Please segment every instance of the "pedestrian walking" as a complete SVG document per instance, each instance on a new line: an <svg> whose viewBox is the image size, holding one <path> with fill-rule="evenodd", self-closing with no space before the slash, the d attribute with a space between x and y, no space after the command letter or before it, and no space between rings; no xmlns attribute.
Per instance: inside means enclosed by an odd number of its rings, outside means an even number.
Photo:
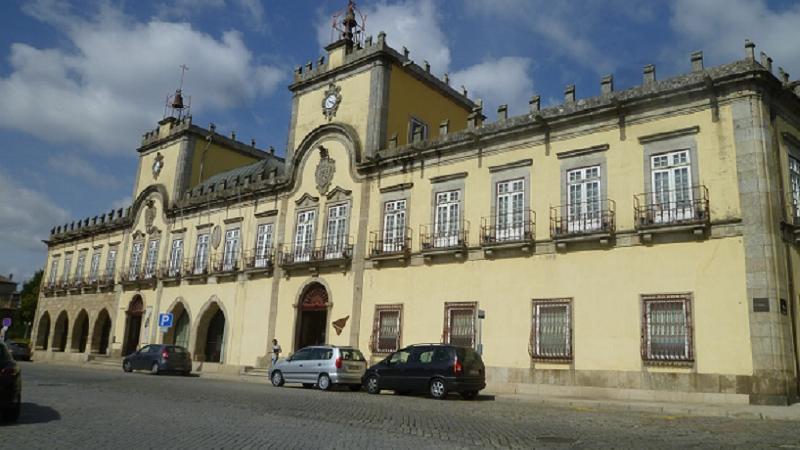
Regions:
<svg viewBox="0 0 800 450"><path fill-rule="evenodd" d="M273 368L279 358L282 351L281 347L278 342L277 339L273 339L272 344L272 355L271 360Z"/></svg>

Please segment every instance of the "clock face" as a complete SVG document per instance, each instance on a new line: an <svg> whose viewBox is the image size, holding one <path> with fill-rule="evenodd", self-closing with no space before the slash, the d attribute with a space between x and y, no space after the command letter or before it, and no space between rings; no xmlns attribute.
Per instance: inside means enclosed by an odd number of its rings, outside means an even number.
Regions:
<svg viewBox="0 0 800 450"><path fill-rule="evenodd" d="M324 104L325 109L331 109L335 106L337 102L337 98L335 94L331 94L326 97Z"/></svg>

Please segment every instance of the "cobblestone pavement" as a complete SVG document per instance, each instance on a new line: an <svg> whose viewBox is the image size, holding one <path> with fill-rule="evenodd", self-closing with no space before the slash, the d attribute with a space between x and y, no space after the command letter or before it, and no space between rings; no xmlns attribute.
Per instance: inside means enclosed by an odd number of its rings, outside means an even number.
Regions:
<svg viewBox="0 0 800 450"><path fill-rule="evenodd" d="M289 387L276 388L263 384L189 377L163 376L91 368L23 363L24 383L22 415L18 424L0 426L0 448L18 449L43 448L341 448L579 448L800 448L800 431L796 422L670 416L536 404L502 400L486 396L469 402L456 397L442 402L423 397L353 393L348 391L326 392Z"/></svg>

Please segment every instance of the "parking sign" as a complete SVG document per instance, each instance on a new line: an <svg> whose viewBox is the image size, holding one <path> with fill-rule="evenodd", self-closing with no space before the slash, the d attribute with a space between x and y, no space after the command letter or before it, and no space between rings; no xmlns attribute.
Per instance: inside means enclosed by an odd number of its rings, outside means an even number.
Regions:
<svg viewBox="0 0 800 450"><path fill-rule="evenodd" d="M159 327L164 328L168 328L172 326L173 322L173 314L171 313L162 313L160 314L159 315Z"/></svg>

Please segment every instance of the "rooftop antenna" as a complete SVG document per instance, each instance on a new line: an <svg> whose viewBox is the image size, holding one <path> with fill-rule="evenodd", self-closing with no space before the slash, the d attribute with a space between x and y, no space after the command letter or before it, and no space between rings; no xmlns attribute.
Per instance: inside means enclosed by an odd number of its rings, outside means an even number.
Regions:
<svg viewBox="0 0 800 450"><path fill-rule="evenodd" d="M190 116L191 97L187 97L189 101L185 102L182 94L182 88L184 80L185 72L189 70L189 67L182 63L179 67L181 71L179 87L176 90L174 95L167 95L165 106L164 118L173 117L180 120L186 117Z"/></svg>
<svg viewBox="0 0 800 450"><path fill-rule="evenodd" d="M347 8L334 14L332 19L331 40L332 43L341 40L348 41L349 45L357 47L363 47L365 36L365 25L367 16L358 8L353 0L348 0Z"/></svg>

